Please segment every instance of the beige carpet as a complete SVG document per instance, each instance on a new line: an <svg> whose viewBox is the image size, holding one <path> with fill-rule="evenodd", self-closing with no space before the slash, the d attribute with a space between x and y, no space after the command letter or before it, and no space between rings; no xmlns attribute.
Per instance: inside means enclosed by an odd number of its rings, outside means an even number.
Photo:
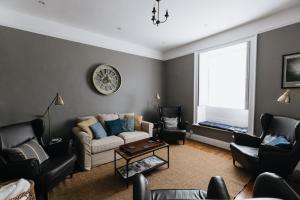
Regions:
<svg viewBox="0 0 300 200"><path fill-rule="evenodd" d="M206 190L209 181L212 176L218 175L224 178L230 194L232 198L238 193L249 180L250 176L240 169L234 167L231 160L227 160L221 157L184 145L170 146L170 168L168 169L164 166L163 166L147 176L152 189L159 188L198 188ZM107 200L132 200L132 184L127 190L126 185L118 175L114 177L113 167L113 163L109 163L85 172L81 172L74 174L73 178L68 178L57 186L50 194L50 200ZM163 149L158 152L161 156L166 156L166 150ZM120 165L124 162L120 160L118 163Z"/></svg>

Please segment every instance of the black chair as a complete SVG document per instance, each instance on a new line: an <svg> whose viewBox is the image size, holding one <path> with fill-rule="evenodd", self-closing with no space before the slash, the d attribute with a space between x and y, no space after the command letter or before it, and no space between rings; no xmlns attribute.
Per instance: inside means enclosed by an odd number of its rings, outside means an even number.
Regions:
<svg viewBox="0 0 300 200"><path fill-rule="evenodd" d="M74 166L76 159L76 155L72 154L70 149L71 145L70 141L58 143L47 147L42 145L42 136L44 132L44 123L40 118L32 121L1 127L0 130L0 178L5 180L21 178L25 178L34 180L36 188L36 193L44 195L44 199L48 199L48 192L56 185L67 176L73 173ZM36 138L48 154L50 158L40 165L37 159L28 159L23 161L13 162L9 162L4 152L5 149L15 147L34 138Z"/></svg>
<svg viewBox="0 0 300 200"><path fill-rule="evenodd" d="M163 200L170 199L174 200L181 199L181 200L186 199L230 199L226 186L224 182L223 178L219 177L220 176L212 177L210 181L207 192L199 189L164 189L150 190L148 186L148 182L146 178L141 174L136 174L133 178L133 200Z"/></svg>
<svg viewBox="0 0 300 200"><path fill-rule="evenodd" d="M217 176L211 178L208 188L207 192L197 189L162 189L150 190L148 186L148 182L146 178L141 174L136 174L133 178L133 200L165 200L170 199L174 200L181 199L179 200L212 199L230 199L226 186L222 178ZM261 174L256 178L253 189L253 199L276 200L280 199L289 200L300 200L300 196L294 191L284 179L273 173L266 172Z"/></svg>
<svg viewBox="0 0 300 200"><path fill-rule="evenodd" d="M253 192L253 197L256 198L274 198L288 200L300 200L300 196L294 191L284 179L273 173L270 173L266 172L261 174L256 178L254 185Z"/></svg>
<svg viewBox="0 0 300 200"><path fill-rule="evenodd" d="M159 136L164 140L171 143L177 142L178 140L182 140L184 145L187 130L189 122L185 121L187 122L182 122L182 117L181 119L182 111L182 107L180 106L174 106L172 107L159 107L159 111L160 121L159 119L160 132ZM165 125L165 117L170 118L177 118L177 127L171 128L167 128Z"/></svg>
<svg viewBox="0 0 300 200"><path fill-rule="evenodd" d="M260 137L258 137L246 134L234 133L234 142L230 144L233 160L233 164L236 161L246 168L257 174L267 171L276 173L284 177L292 173L298 162L300 157L300 124L298 120L286 117L280 116L274 116L274 115L265 113L261 117L262 133ZM262 143L266 135L279 136L285 136L292 144L291 148L282 148L265 144Z"/></svg>

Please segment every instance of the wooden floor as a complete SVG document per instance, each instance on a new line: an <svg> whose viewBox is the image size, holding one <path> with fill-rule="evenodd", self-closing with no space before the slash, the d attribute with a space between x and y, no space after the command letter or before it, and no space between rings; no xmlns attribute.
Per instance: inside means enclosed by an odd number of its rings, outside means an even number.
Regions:
<svg viewBox="0 0 300 200"><path fill-rule="evenodd" d="M192 147L206 152L214 154L214 155L222 157L223 159L232 160L231 152L227 150L219 148L209 145L192 140L187 139L185 145L187 145ZM247 198L251 198L252 196L253 180L246 185L246 186L235 198L235 200L241 200Z"/></svg>

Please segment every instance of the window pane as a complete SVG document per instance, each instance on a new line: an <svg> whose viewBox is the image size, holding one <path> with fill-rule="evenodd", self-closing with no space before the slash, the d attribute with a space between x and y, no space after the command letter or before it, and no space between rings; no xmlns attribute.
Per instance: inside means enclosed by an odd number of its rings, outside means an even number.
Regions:
<svg viewBox="0 0 300 200"><path fill-rule="evenodd" d="M200 72L199 99L202 105L205 105L215 107L245 109L246 105L247 71L247 42L211 51L200 54ZM201 97L201 95L206 95L206 97Z"/></svg>

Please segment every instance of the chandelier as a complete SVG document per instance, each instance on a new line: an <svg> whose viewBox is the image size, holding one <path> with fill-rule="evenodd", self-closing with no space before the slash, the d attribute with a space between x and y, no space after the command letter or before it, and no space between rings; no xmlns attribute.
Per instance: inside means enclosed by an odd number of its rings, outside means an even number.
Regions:
<svg viewBox="0 0 300 200"><path fill-rule="evenodd" d="M168 10L166 10L165 16L164 14L165 19L163 20L160 19L160 1L162 0L155 0L157 3L157 9L156 11L156 7L155 3L152 11L152 13L153 15L151 19L153 22L153 24L157 26L162 23L166 22L169 16Z"/></svg>

